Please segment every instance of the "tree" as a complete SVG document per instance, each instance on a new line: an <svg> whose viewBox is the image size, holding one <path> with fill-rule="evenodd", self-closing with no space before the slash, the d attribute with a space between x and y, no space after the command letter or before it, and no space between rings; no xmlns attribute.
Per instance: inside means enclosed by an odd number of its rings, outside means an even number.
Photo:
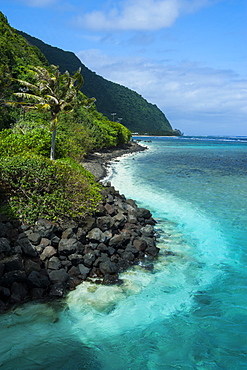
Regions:
<svg viewBox="0 0 247 370"><path fill-rule="evenodd" d="M19 104L28 108L41 109L45 109L49 111L51 115L50 131L52 132L50 159L55 160L55 144L59 113L63 111L71 111L77 103L77 94L83 83L83 78L80 72L80 68L72 77L67 71L63 74L61 74L57 66L51 65L49 69L42 67L31 66L29 70L29 79L31 76L33 83L22 80L17 80L22 86L21 91L14 94L14 95L25 100L21 102L13 102L10 104Z"/></svg>

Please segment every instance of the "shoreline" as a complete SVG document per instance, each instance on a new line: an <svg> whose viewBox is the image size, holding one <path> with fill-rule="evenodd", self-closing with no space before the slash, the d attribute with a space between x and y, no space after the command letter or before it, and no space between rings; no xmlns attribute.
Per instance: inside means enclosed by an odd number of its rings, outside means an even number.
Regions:
<svg viewBox="0 0 247 370"><path fill-rule="evenodd" d="M116 147L104 149L102 149L96 152L91 153L85 156L83 161L80 163L83 167L94 175L96 181L100 181L106 177L108 173L108 168L110 164L113 160L123 156L128 155L135 153L141 152L148 149L148 147L140 144L135 141L132 141L126 144L125 144L120 147Z"/></svg>
<svg viewBox="0 0 247 370"><path fill-rule="evenodd" d="M112 186L110 182L105 181L102 188L102 201L95 213L82 220L66 218L60 222L53 222L43 219L38 219L35 224L29 225L17 220L10 220L4 214L0 214L0 314L30 301L48 302L47 301L65 298L68 292L74 289L85 280L105 285L122 284L119 274L141 261L145 261L142 267L150 269L150 262L155 260L160 250L156 245L156 237L154 227L156 223L148 209L138 207L133 199L128 199ZM146 150L146 146L131 142L119 148L106 149L87 155L83 164L85 169L89 170L94 176L96 181L102 180L107 174L110 162L117 158Z"/></svg>

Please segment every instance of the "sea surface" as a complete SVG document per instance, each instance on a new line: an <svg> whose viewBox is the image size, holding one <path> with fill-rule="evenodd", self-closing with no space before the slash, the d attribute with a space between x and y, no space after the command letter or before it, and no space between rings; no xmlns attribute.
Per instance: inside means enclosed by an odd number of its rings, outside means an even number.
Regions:
<svg viewBox="0 0 247 370"><path fill-rule="evenodd" d="M213 370L217 369L242 370L247 368L247 137L181 137L177 138L157 137L136 137L150 149L114 162L108 178L117 189L128 197L136 200L139 206L149 208L157 222L156 228L160 253L152 271L148 268L150 263L149 259L120 276L125 282L120 286L97 286L85 282L69 295L66 301L53 304L28 304L0 317L0 369L21 370L45 369L132 370L180 369L185 370Z"/></svg>

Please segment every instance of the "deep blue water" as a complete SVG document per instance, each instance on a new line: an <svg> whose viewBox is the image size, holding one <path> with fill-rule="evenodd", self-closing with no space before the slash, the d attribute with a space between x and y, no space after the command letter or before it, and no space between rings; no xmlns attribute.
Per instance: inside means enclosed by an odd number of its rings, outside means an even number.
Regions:
<svg viewBox="0 0 247 370"><path fill-rule="evenodd" d="M114 163L109 177L115 187L127 196L136 200L140 206L149 208L158 222L156 227L159 237L160 255L152 272L145 270L140 265L120 276L126 282L121 286L106 287L85 283L69 294L65 305L26 305L13 312L0 317L0 369L64 369L125 370L188 369L209 370L218 369L241 370L247 367L247 138L189 137L173 138L140 138L150 150L126 157ZM165 250L173 251L175 256L167 256Z"/></svg>

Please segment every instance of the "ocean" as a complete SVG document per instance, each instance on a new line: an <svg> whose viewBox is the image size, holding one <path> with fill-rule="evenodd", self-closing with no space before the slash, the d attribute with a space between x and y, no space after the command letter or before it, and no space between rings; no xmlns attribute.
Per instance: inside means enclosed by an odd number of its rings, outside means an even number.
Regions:
<svg viewBox="0 0 247 370"><path fill-rule="evenodd" d="M121 275L124 284L120 286L99 286L85 282L69 294L65 301L47 304L27 304L0 317L0 368L12 370L46 369L135 370L177 369L186 370L241 370L247 368L247 137L135 137L140 143L148 146L148 150L121 158L113 162L108 178L116 188L128 198L134 199L140 207L149 208L157 222L156 231L160 252L157 261L146 260Z"/></svg>

